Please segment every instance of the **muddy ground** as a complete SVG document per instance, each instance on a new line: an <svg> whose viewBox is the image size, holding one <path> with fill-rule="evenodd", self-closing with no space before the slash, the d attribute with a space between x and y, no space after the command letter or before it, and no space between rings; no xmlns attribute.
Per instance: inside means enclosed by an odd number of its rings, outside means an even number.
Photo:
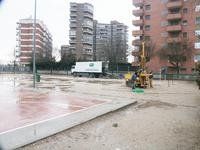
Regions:
<svg viewBox="0 0 200 150"><path fill-rule="evenodd" d="M88 79L84 78L71 78L61 77L52 79L50 76L43 76L43 81L37 85L40 88L51 85L49 89L52 90L62 90L71 94L90 97L93 97L101 99L115 99L117 100L134 99L138 101L137 105L132 105L110 113L57 134L21 148L21 150L47 150L45 149L60 150L64 149L67 150L200 150L200 92L194 82L180 81L169 82L167 81L154 81L154 89L145 89L144 94L137 94L132 92L130 88L125 87L123 80Z"/></svg>

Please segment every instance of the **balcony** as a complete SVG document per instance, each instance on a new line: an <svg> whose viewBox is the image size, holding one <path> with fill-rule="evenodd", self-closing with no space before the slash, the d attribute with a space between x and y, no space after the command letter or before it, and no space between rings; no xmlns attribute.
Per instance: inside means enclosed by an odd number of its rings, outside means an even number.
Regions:
<svg viewBox="0 0 200 150"><path fill-rule="evenodd" d="M72 8L71 6L70 11L75 12L77 12L77 9L79 8L73 7Z"/></svg>
<svg viewBox="0 0 200 150"><path fill-rule="evenodd" d="M172 25L170 26L171 25L167 26L167 32L178 32L182 30L182 29L181 25Z"/></svg>
<svg viewBox="0 0 200 150"><path fill-rule="evenodd" d="M71 19L68 21L73 22L75 22L76 24L77 20L75 19Z"/></svg>
<svg viewBox="0 0 200 150"><path fill-rule="evenodd" d="M132 14L137 17L142 16L143 16L144 12L142 9L138 9L140 10L134 10L133 9Z"/></svg>
<svg viewBox="0 0 200 150"><path fill-rule="evenodd" d="M74 45L70 45L69 48L71 50L75 50L76 48L76 46Z"/></svg>
<svg viewBox="0 0 200 150"><path fill-rule="evenodd" d="M76 17L77 17L77 14L75 13L71 13L70 16L71 18Z"/></svg>
<svg viewBox="0 0 200 150"><path fill-rule="evenodd" d="M181 42L182 38L181 40L181 37L168 37L167 39L167 43L177 43Z"/></svg>
<svg viewBox="0 0 200 150"><path fill-rule="evenodd" d="M83 29L83 33L90 34L92 35L93 33L93 31L88 29Z"/></svg>
<svg viewBox="0 0 200 150"><path fill-rule="evenodd" d="M134 26L143 26L143 20L133 20L132 23Z"/></svg>
<svg viewBox="0 0 200 150"><path fill-rule="evenodd" d="M134 6L139 7L143 6L144 2L143 4L143 0L134 0L132 1Z"/></svg>
<svg viewBox="0 0 200 150"><path fill-rule="evenodd" d="M168 14L167 16L167 20L175 20L183 18L182 17L181 13L176 13L178 14Z"/></svg>
<svg viewBox="0 0 200 150"><path fill-rule="evenodd" d="M170 0L167 4L167 8L170 9L174 8L178 8L182 7L183 3L182 4L182 0L177 0L179 1L171 1L170 3Z"/></svg>
<svg viewBox="0 0 200 150"><path fill-rule="evenodd" d="M86 18L93 19L93 15L89 14L90 13L85 13L84 16Z"/></svg>
<svg viewBox="0 0 200 150"><path fill-rule="evenodd" d="M93 24L84 23L83 26L85 28L89 28L93 30Z"/></svg>
<svg viewBox="0 0 200 150"><path fill-rule="evenodd" d="M143 34L143 30L134 30L136 31L132 31L132 36L142 36Z"/></svg>
<svg viewBox="0 0 200 150"><path fill-rule="evenodd" d="M93 10L94 9L90 8L85 7L83 11L86 12L93 14Z"/></svg>
<svg viewBox="0 0 200 150"><path fill-rule="evenodd" d="M138 46L142 45L142 43L140 39L135 39L137 40L133 40L132 43L133 46Z"/></svg>

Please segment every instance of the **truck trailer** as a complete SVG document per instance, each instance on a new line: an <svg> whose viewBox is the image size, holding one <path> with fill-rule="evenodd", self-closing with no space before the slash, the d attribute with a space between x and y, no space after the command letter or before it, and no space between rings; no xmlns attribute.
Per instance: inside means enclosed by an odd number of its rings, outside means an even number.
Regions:
<svg viewBox="0 0 200 150"><path fill-rule="evenodd" d="M100 61L93 61L89 62L76 62L76 63L73 67L72 65L71 72L73 76L77 76L81 77L82 76L93 77L97 77L97 78L101 76L104 76L105 74L105 69L106 67L104 62Z"/></svg>

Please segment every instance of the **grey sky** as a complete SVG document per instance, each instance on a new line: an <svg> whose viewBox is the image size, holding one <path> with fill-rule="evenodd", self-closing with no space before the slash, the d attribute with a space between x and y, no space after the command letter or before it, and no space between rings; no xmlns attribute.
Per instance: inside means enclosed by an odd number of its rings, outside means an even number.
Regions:
<svg viewBox="0 0 200 150"><path fill-rule="evenodd" d="M112 20L116 20L121 22L129 26L129 46L131 42L132 20L133 19L132 12L133 7L131 0L37 0L37 19L43 20L47 26L53 37L53 47L59 48L63 44L68 44L69 24L69 2L82 2L80 3L88 2L94 5L94 19L96 19L102 23L108 23ZM20 19L29 18L27 17L33 16L34 0L4 0L0 7L0 63L10 62L13 58L14 49L16 45L16 22Z"/></svg>

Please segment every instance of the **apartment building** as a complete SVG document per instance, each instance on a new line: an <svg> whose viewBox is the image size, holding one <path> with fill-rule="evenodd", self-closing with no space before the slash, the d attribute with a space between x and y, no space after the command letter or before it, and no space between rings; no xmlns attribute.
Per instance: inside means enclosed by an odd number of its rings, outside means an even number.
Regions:
<svg viewBox="0 0 200 150"><path fill-rule="evenodd" d="M69 46L70 45L62 45L61 48L61 60L64 56L65 57L70 54L71 54L71 52Z"/></svg>
<svg viewBox="0 0 200 150"><path fill-rule="evenodd" d="M180 43L184 41L190 44L190 49L187 51L191 51L191 55L187 59L182 65L180 72L183 73L192 73L194 69L195 61L200 61L200 41L197 35L200 35L200 24L199 7L194 5L193 0L133 0L134 9L133 12L134 17L133 22L135 29L132 33L134 39L132 43L135 48L132 54L135 56L135 62L132 63L137 65L138 61L138 57L140 53L140 48L143 41L148 44L147 40L152 42L148 42L154 45L153 54L150 59L151 60L147 63L147 67L154 72L159 72L163 68L167 68L169 72L173 72L173 67L167 59L161 59L156 53L165 46L171 43Z"/></svg>
<svg viewBox="0 0 200 150"><path fill-rule="evenodd" d="M111 21L111 47L114 52L114 53L116 57L117 62L119 62L123 63L127 62L127 57L128 43L127 45L128 39L128 27L122 23L121 23L117 21Z"/></svg>
<svg viewBox="0 0 200 150"><path fill-rule="evenodd" d="M69 36L70 42L69 40L70 46L70 52L71 50L73 54L75 54L77 61L92 61L93 59L93 7L91 4L87 3L77 3L74 2L70 3L70 27Z"/></svg>
<svg viewBox="0 0 200 150"><path fill-rule="evenodd" d="M101 61L108 61L108 51L110 51L111 45L111 24L99 23L96 21L94 23L94 37L93 42L94 60Z"/></svg>
<svg viewBox="0 0 200 150"><path fill-rule="evenodd" d="M123 63L128 61L127 60L126 55L128 46L127 45L127 26L122 23L120 23L116 21L111 21L110 24L100 23L99 24L96 20L94 23L94 43L93 45L94 49L94 53L96 60L101 61L110 61L110 59L114 60L114 61L119 63L119 62Z"/></svg>
<svg viewBox="0 0 200 150"><path fill-rule="evenodd" d="M31 60L32 62L33 49L34 45L33 44L33 40L34 24L34 20L32 19L22 19L17 22L17 42L16 51L19 52L18 55L19 62L21 65L25 65L30 64ZM39 61L43 59L50 59L52 56L52 36L44 23L40 20L36 20L36 61Z"/></svg>

